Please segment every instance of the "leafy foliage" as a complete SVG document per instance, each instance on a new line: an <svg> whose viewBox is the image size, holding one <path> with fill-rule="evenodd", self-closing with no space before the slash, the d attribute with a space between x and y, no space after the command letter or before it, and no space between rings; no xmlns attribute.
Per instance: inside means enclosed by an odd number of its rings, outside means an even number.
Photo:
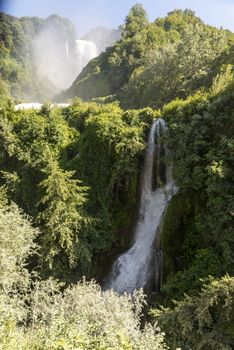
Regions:
<svg viewBox="0 0 234 350"><path fill-rule="evenodd" d="M233 118L234 102L233 83L233 33L205 25L191 10L176 10L150 24L142 5L136 4L125 19L120 40L86 67L69 90L59 97L78 95L87 99L95 97L97 102L84 103L78 99L65 109L52 108L47 103L38 111L16 111L11 101L4 97L11 95L20 96L31 76L33 68L29 66L31 38L44 26L44 20L24 18L20 20L1 14L0 49L1 88L0 125L0 345L5 350L49 349L64 350L73 349L116 350L165 349L164 336L158 328L163 328L168 346L172 349L233 349L233 276L234 257L233 222L234 213L233 172L234 129ZM113 291L105 292L94 282L81 281L82 275L101 280L113 259L129 245L139 202L140 175L148 131L153 119L163 117L168 125L162 139L169 151L164 161L173 163L173 176L180 191L171 201L165 214L161 235L161 243L164 254L163 283L160 296L152 297L154 303L163 302L164 306L152 311L156 326L150 325L142 317L145 302L142 294L117 296ZM116 98L125 106L141 107L147 105L163 109L155 111L150 108L123 110ZM53 15L48 21L57 23L59 28L63 28L63 20ZM61 36L67 39L67 31L73 31L67 22Z"/></svg>
<svg viewBox="0 0 234 350"><path fill-rule="evenodd" d="M128 106L135 105L140 106L145 105L149 105L157 108L177 97L183 98L191 94L202 87L206 87L211 84L213 75L211 71L211 67L212 61L218 57L225 48L227 44L227 36L225 32L199 24L187 25L183 30L180 41L165 46L159 51L151 51L146 60L145 68L140 70L133 75L128 84L124 90L124 103Z"/></svg>
<svg viewBox="0 0 234 350"><path fill-rule="evenodd" d="M130 11L122 28L122 38L111 48L89 63L75 81L72 86L58 98L62 98L78 96L86 100L102 96L112 96L120 101L125 108L141 108L147 106L159 108L176 97L184 98L201 88L209 89L215 76L220 73L223 64L233 64L231 54L234 38L231 32L205 25L191 10L176 10L171 12L164 18L160 18L150 24L146 13L141 5L137 4Z"/></svg>
<svg viewBox="0 0 234 350"><path fill-rule="evenodd" d="M0 208L0 265L1 269L0 280L0 347L5 350L28 349L65 349L77 348L84 349L111 349L116 350L139 349L166 349L163 336L157 328L147 323L142 330L140 323L142 309L145 303L144 298L141 292L136 293L133 297L125 295L120 297L111 291L103 293L98 285L93 282L88 283L84 280L62 291L61 290L62 285L51 279L43 281L37 278L35 274L29 274L25 267L27 260L35 248L33 241L38 233L37 229L33 228L29 220L18 208L14 203Z"/></svg>
<svg viewBox="0 0 234 350"><path fill-rule="evenodd" d="M29 220L16 205L12 203L11 205L5 205L0 208L0 282L0 292L4 292L6 295L11 292L15 291L19 286L23 287L27 287L29 277L26 265L27 260L35 250L36 246L33 242L38 234L38 230L33 228Z"/></svg>
<svg viewBox="0 0 234 350"><path fill-rule="evenodd" d="M98 57L92 60L84 69L74 82L72 86L57 98L61 99L78 96L86 100L93 98L102 96L115 95L120 93L122 88L128 81L133 71L142 65L148 52L161 46L168 42L173 42L179 38L175 31L168 33L155 24L149 23L146 12L141 5L137 4L130 11L122 28L121 38L114 46L109 48Z"/></svg>
<svg viewBox="0 0 234 350"><path fill-rule="evenodd" d="M189 212L185 210L178 212L178 207L173 209L169 215L179 216L179 223L176 227L170 218L166 216L164 235L180 241L180 245L174 254L174 258L180 259L179 272L171 271L163 290L170 297L182 297L183 293L200 286L200 278L210 275L221 276L225 273L233 274L233 217L232 213L234 195L233 190L233 163L232 159L233 147L233 82L227 88L225 80L222 90L217 93L213 91L209 94L197 94L185 101L175 100L163 109L163 114L169 124L167 136L167 141L170 148L174 166L174 177L180 188L182 197L179 202L180 207L187 206L186 201L190 203Z"/></svg>
<svg viewBox="0 0 234 350"><path fill-rule="evenodd" d="M59 349L64 350L77 348L87 350L105 350L109 349L114 350L120 350L167 349L164 342L163 336L156 327L146 324L144 328L140 330L140 317L143 304L143 299L140 293L136 294L133 298L126 295L121 297L111 292L102 293L100 287L93 283L81 282L78 284L66 289L63 293L59 292L59 286L52 280L35 282L33 291L28 297L30 304L27 315L28 325L17 325L17 313L8 305L2 299L0 305L1 310L5 309L0 318L1 328L6 332L1 332L0 344L7 350L25 349L23 350L33 349L37 350L44 349Z"/></svg>
<svg viewBox="0 0 234 350"><path fill-rule="evenodd" d="M77 261L82 260L83 264L90 259L88 251L81 251L85 248L80 244L78 233L82 231L82 235L85 236L89 220L85 213L82 211L82 207L86 200L85 196L86 192L86 188L80 186L80 181L72 179L73 173L61 169L57 161L52 159L43 171L47 177L38 184L45 193L39 202L42 208L38 216L39 221L43 228L44 234L41 238L41 244L43 248L42 262L48 262L51 270L55 268L58 270L64 271L64 259L67 258L68 264L72 267L77 265Z"/></svg>
<svg viewBox="0 0 234 350"><path fill-rule="evenodd" d="M209 283L205 285L199 295L191 297L187 295L182 301L174 302L174 307L170 309L161 308L161 309L150 311L167 335L168 344L172 350L180 347L183 349L213 349L232 350L234 339L233 335L234 313L234 277L225 276L219 280L211 279Z"/></svg>
<svg viewBox="0 0 234 350"><path fill-rule="evenodd" d="M116 103L103 106L95 104L83 104L76 100L73 105L63 110L50 109L46 104L39 112L31 111L14 111L12 106L3 106L0 132L2 149L0 161L1 167L1 183L6 186L9 196L33 218L35 224L40 226L41 233L38 238L41 271L45 276L52 275L62 279L76 278L84 273L91 276L100 276L105 260L112 254L111 248L115 244L119 247L129 240L128 232L131 228L137 207L137 188L139 172L139 165L145 145L146 132L156 114L150 109L138 111L124 112Z"/></svg>

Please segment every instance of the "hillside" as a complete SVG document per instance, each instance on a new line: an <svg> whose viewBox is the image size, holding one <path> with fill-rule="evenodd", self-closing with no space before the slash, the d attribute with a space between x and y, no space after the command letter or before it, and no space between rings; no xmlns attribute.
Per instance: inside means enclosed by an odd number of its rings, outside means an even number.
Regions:
<svg viewBox="0 0 234 350"><path fill-rule="evenodd" d="M234 37L233 33L206 25L190 10L176 10L169 13L167 17L156 19L152 24L148 20L147 15L141 5L136 5L129 13L125 20L121 39L112 47L88 64L74 82L71 87L61 95L59 99L78 97L88 100L95 98L119 100L122 106L129 108L141 108L147 106L157 108L177 97L184 98L199 89L203 88L208 89L212 84L214 78L222 69L222 64L233 63L233 57L230 53L233 49Z"/></svg>

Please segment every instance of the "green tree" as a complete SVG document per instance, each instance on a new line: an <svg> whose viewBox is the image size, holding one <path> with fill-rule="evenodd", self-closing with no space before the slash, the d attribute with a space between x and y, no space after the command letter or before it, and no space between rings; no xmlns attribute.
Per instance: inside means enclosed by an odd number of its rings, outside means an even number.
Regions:
<svg viewBox="0 0 234 350"><path fill-rule="evenodd" d="M137 4L132 7L127 16L124 23L122 34L123 39L130 39L132 38L138 33L146 27L149 23L148 17L146 12L141 4Z"/></svg>
<svg viewBox="0 0 234 350"><path fill-rule="evenodd" d="M81 186L80 181L72 178L75 172L69 171L65 171L59 167L58 162L54 159L50 159L46 167L42 170L46 177L39 185L44 193L40 201L40 212L38 217L39 221L43 228L43 234L40 240L41 246L42 260L54 273L59 275L64 268L63 263L74 268L80 261L84 264L90 261L90 254L88 244L85 245L87 227L90 221L84 211L83 206L86 201L86 196L87 188Z"/></svg>
<svg viewBox="0 0 234 350"><path fill-rule="evenodd" d="M152 314L158 322L166 334L167 343L173 350L179 347L186 350L192 349L203 350L213 350L217 349L224 350L230 350L233 348L234 338L234 277L225 276L220 279L210 279L209 283L205 284L201 292L196 296L190 296L186 295L183 300L178 302L174 301L174 307L170 309L153 310Z"/></svg>
<svg viewBox="0 0 234 350"><path fill-rule="evenodd" d="M227 34L223 31L219 31L211 27L205 26L201 24L187 25L181 33L181 39L174 43L169 43L158 50L152 50L147 54L143 68L139 69L133 73L127 85L124 89L123 100L126 106L136 106L141 107L147 105L157 108L177 97L184 98L202 87L209 87L212 83L213 76L211 69L212 62L220 56L227 46Z"/></svg>
<svg viewBox="0 0 234 350"><path fill-rule="evenodd" d="M233 163L232 159L233 149L233 81L226 87L222 82L221 76L220 85L215 80L215 89L208 94L200 92L184 101L176 100L172 102L163 109L163 116L168 122L168 128L166 138L174 166L174 178L180 188L180 195L177 199L177 204L172 200L165 217L165 224L162 231L162 242L167 245L172 241L181 242L169 257L175 262L173 267L165 276L165 283L162 289L165 296L171 299L176 296L177 300L183 297L184 292L188 293L191 289L196 293L201 287L201 279L211 275L218 278L226 273L233 275L233 263L234 259L233 250L233 218L232 214L234 201L233 182ZM185 209L179 208L189 208L186 213ZM229 75L229 69L225 75ZM166 247L167 252L171 250Z"/></svg>
<svg viewBox="0 0 234 350"><path fill-rule="evenodd" d="M0 294L4 293L7 295L28 287L29 279L29 274L26 267L30 256L35 253L36 247L34 241L40 231L32 227L31 220L13 203L7 206L5 200L1 206L0 204Z"/></svg>
<svg viewBox="0 0 234 350"><path fill-rule="evenodd" d="M145 302L142 293L137 293L133 296L126 295L120 296L111 291L103 292L99 286L93 282L87 282L83 281L60 292L61 285L51 280L33 282L33 289L28 297L26 316L17 304L15 308L0 296L0 323L1 327L0 338L0 346L5 350L16 350L20 349L27 350L49 350L53 349L60 350L74 349L91 350L167 350L164 340L164 336L158 328L146 323L143 328L140 323L141 313Z"/></svg>

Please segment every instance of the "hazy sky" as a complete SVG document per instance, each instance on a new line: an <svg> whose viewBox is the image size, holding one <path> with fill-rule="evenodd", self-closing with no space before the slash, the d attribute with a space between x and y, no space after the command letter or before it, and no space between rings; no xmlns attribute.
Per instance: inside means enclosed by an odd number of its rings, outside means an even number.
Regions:
<svg viewBox="0 0 234 350"><path fill-rule="evenodd" d="M140 2L148 12L150 20L167 15L166 13L176 8L186 9L187 8L191 9L207 23L218 27L222 26L233 31L234 31L234 0L144 0L140 1L134 0L0 0L0 10L16 16L38 16L44 18L55 13L64 17L70 18L76 26L79 36L94 27L102 25L103 26L115 28L122 24L129 10L136 2Z"/></svg>

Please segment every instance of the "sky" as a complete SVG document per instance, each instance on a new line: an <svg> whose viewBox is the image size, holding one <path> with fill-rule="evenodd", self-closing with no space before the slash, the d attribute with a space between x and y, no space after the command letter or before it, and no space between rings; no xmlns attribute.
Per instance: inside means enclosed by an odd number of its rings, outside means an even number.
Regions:
<svg viewBox="0 0 234 350"><path fill-rule="evenodd" d="M204 22L217 27L222 27L234 31L234 0L0 0L0 10L17 17L26 16L36 16L45 18L52 14L57 14L61 16L69 18L75 25L77 30L78 36L81 36L92 28L99 26L104 26L108 28L117 28L124 20L129 10L135 3L140 2L144 7L148 14L151 21L155 20L156 18L165 16L170 11L174 9L183 9L188 8L194 10L199 17L201 17Z"/></svg>

